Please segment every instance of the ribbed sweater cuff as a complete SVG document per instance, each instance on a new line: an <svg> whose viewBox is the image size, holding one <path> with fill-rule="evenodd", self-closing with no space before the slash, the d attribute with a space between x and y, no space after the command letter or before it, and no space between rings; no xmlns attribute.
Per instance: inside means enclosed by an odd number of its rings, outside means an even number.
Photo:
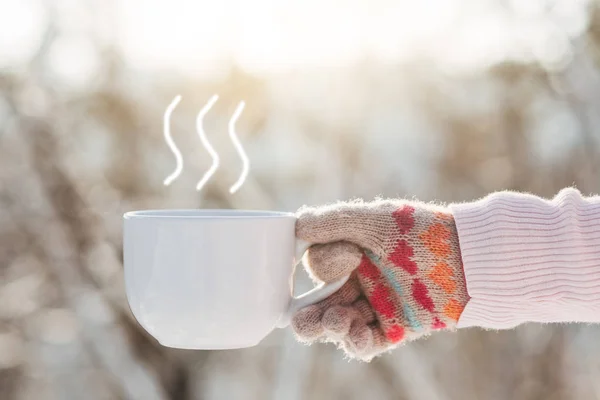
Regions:
<svg viewBox="0 0 600 400"><path fill-rule="evenodd" d="M456 221L468 292L471 297L458 322L458 328L474 326L496 329L510 328L525 322L600 322L600 197L583 198L577 189L563 189L553 200L546 200L532 195L510 192L498 192L472 203L455 204L450 206Z"/></svg>

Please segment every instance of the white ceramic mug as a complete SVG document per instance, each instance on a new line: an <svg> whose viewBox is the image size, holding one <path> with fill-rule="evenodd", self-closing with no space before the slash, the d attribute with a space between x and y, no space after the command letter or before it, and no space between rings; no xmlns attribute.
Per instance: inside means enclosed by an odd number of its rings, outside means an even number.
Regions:
<svg viewBox="0 0 600 400"><path fill-rule="evenodd" d="M164 346L189 349L228 349L255 346L276 327L287 327L292 314L299 309L319 301L336 291L345 283L348 276L334 283L319 286L299 297L292 297L294 267L309 245L295 238L295 216L290 213L263 211L217 210L153 210L128 212L124 216L124 263L127 298L134 316L145 329Z"/></svg>

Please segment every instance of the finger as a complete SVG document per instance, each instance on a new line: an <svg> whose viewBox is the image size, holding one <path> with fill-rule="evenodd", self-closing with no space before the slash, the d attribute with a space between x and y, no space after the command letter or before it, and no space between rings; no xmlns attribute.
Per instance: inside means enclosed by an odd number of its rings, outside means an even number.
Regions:
<svg viewBox="0 0 600 400"><path fill-rule="evenodd" d="M361 295L361 289L355 274L353 274L347 282L336 292L324 300L320 302L302 309L297 312L293 317L291 323L293 329L300 340L307 342L313 341L319 338L325 333L321 321L324 311L333 306L340 305L349 305L356 301Z"/></svg>
<svg viewBox="0 0 600 400"><path fill-rule="evenodd" d="M385 336L378 323L366 325L366 331L364 327L356 327L351 330L351 334L345 339L344 344L346 351L354 357L361 360L369 362L376 356L390 349L390 345L386 339ZM366 341L366 345L362 344Z"/></svg>
<svg viewBox="0 0 600 400"><path fill-rule="evenodd" d="M371 331L373 339L373 347L376 348L385 348L388 346L388 342L383 331L378 323L374 323L369 325L369 327Z"/></svg>
<svg viewBox="0 0 600 400"><path fill-rule="evenodd" d="M353 303L353 307L359 312L363 320L366 324L370 324L377 321L376 316L371 305L364 297L361 297Z"/></svg>
<svg viewBox="0 0 600 400"><path fill-rule="evenodd" d="M308 250L306 258L307 264L307 270L312 277L324 282L333 282L349 274L357 268L361 261L363 253L362 249L355 244L343 241L326 244L319 244L311 246Z"/></svg>
<svg viewBox="0 0 600 400"><path fill-rule="evenodd" d="M367 325L363 323L356 321L350 328L347 336L344 342L344 344L349 351L357 355L360 355L370 351L372 349L374 341L373 340L373 333L371 328Z"/></svg>
<svg viewBox="0 0 600 400"><path fill-rule="evenodd" d="M348 350L346 351L355 351L357 352L352 354L357 358L364 361L371 361L376 356L387 351L391 348L382 331L379 324L371 324L366 327L370 330L371 342L370 346L361 347L360 344L356 343L356 338L352 339L348 338L344 344ZM361 351L357 350L362 347Z"/></svg>
<svg viewBox="0 0 600 400"><path fill-rule="evenodd" d="M352 324L356 321L364 323L361 315L353 306L333 306L325 311L322 318L322 323L327 335L332 335L340 337L348 335Z"/></svg>
<svg viewBox="0 0 600 400"><path fill-rule="evenodd" d="M293 317L291 323L292 328L300 340L306 342L310 342L316 340L324 334L324 329L321 322L322 316L322 309L317 305L312 305L299 310Z"/></svg>
<svg viewBox="0 0 600 400"><path fill-rule="evenodd" d="M362 290L359 283L355 273L353 273L347 282L336 292L328 297L317 304L319 306L324 310L325 310L335 305L349 305L356 301L362 294Z"/></svg>
<svg viewBox="0 0 600 400"><path fill-rule="evenodd" d="M403 201L381 200L367 203L359 200L350 202L341 202L326 206L318 207L303 207L297 212L298 220L296 224L296 236L310 243L320 244L341 241L350 241L360 246L376 252L380 244L380 240L374 236L374 232L381 232L387 226L394 227L396 222L392 213L407 203Z"/></svg>

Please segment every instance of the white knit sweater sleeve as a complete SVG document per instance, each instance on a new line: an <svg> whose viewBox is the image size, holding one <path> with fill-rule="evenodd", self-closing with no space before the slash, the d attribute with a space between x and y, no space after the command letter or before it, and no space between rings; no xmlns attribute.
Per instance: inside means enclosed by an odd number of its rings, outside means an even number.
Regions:
<svg viewBox="0 0 600 400"><path fill-rule="evenodd" d="M496 192L476 202L450 205L457 227L465 273L466 283L470 299L458 322L458 327L476 326L497 329L510 328L525 322L600 322L600 197L583 198L577 189L563 189L553 200L546 200L533 195L510 192Z"/></svg>

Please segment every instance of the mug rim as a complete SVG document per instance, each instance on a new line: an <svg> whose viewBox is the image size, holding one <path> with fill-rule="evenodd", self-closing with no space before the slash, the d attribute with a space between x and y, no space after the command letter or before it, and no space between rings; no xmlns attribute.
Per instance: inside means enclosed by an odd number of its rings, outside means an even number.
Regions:
<svg viewBox="0 0 600 400"><path fill-rule="evenodd" d="M290 212L286 212L262 210L248 210L226 209L151 209L147 210L137 210L124 213L123 218L126 219L209 219L213 218L226 219L255 219L272 218L291 217L295 218L295 214Z"/></svg>

